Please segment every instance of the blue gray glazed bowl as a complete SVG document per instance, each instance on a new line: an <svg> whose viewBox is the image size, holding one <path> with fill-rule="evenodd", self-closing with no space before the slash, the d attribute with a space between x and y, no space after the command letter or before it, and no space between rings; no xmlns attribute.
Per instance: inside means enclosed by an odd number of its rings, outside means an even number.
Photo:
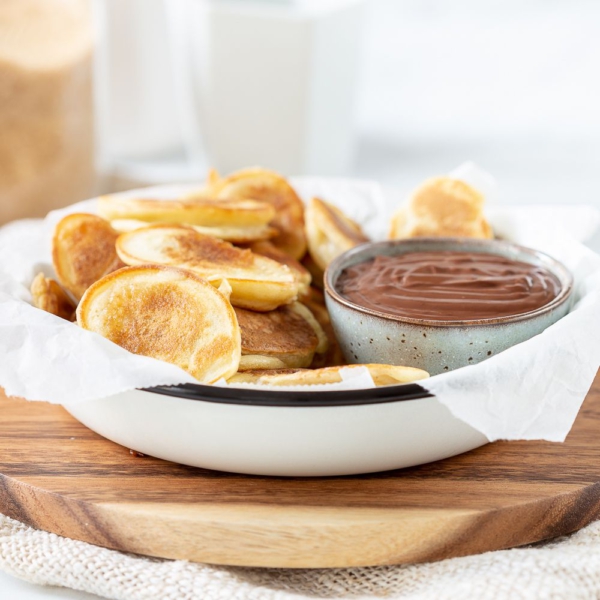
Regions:
<svg viewBox="0 0 600 600"><path fill-rule="evenodd" d="M567 314L571 307L573 283L572 275L562 264L544 253L504 241L457 238L413 238L365 244L354 248L337 257L328 267L325 274L325 296L333 327L345 357L351 363L381 363L410 366L423 369L434 375L478 363L538 334ZM487 319L459 321L434 321L402 317L372 310L353 303L341 295L336 288L337 279L344 269L380 255L390 256L414 252L443 250L494 254L546 268L557 277L561 285L561 290L555 299L541 308L521 315Z"/></svg>

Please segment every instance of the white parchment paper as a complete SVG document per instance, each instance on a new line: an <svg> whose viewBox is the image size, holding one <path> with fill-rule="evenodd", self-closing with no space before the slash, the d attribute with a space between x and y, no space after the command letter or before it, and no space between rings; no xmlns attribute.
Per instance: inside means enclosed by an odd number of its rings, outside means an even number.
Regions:
<svg viewBox="0 0 600 600"><path fill-rule="evenodd" d="M580 243L594 233L600 222L600 212L588 206L502 206L493 200L485 211L495 231L503 237L546 252L565 263L576 278L576 303L570 314L542 334L478 364L420 382L457 416L486 435L490 439L529 439L564 440L600 365L600 257ZM13 223L0 229L0 384L9 395L64 404L105 397L136 388L165 384L192 383L195 379L179 368L161 361L132 354L99 336L31 306L29 286L36 273L42 271L51 276L50 240L54 226L65 214L73 212L96 212L96 200L89 200L49 214L45 220L30 220ZM349 215L359 221L375 240L385 236L389 216L398 205L398 193L386 190L374 182L315 178L296 178L292 182L304 199L317 195L341 207ZM479 185L489 198L495 198L497 194L493 179L471 165L462 165L457 172L474 185ZM161 186L125 193L137 197L174 198L191 186ZM372 386L368 372L347 377L339 386L341 390Z"/></svg>

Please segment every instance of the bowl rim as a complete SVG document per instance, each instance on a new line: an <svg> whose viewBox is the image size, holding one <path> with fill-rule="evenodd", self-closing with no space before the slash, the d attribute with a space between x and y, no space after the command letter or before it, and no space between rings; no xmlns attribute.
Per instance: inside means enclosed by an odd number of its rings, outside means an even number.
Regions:
<svg viewBox="0 0 600 600"><path fill-rule="evenodd" d="M436 397L418 383L411 383L383 386L366 389L340 390L331 391L289 390L252 389L233 387L224 387L201 384L186 384L158 386L139 390L194 401L204 401L214 403L246 406L312 408L323 408L357 406L426 399Z"/></svg>
<svg viewBox="0 0 600 600"><path fill-rule="evenodd" d="M564 264L544 252L505 240L496 240L448 237L418 237L365 243L350 249L335 258L327 267L324 277L325 296L351 309L363 314L398 322L435 328L499 325L521 322L548 313L564 303L571 297L574 285L573 276ZM558 295L548 303L537 309L516 315L481 319L453 320L445 321L405 317L368 308L352 302L340 294L335 287L334 274L339 273L345 268L345 262L374 248L407 247L424 244L441 245L440 252L444 245L459 245L487 249L489 254L500 254L492 250L500 248L510 249L534 258L558 278L562 288ZM352 264L357 264L364 261L358 260Z"/></svg>

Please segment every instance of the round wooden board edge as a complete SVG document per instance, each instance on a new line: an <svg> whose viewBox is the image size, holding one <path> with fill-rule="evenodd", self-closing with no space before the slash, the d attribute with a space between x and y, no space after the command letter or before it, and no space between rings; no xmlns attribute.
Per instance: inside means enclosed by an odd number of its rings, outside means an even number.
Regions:
<svg viewBox="0 0 600 600"><path fill-rule="evenodd" d="M232 503L228 506L209 504L100 503L96 504L61 496L0 474L0 512L25 524L69 538L120 551L166 559L180 559L194 562L235 566L281 568L343 568L428 562L520 546L571 533L600 516L600 482L552 497L490 510L463 509L373 508L303 507ZM520 526L515 531L514 524L518 519Z"/></svg>

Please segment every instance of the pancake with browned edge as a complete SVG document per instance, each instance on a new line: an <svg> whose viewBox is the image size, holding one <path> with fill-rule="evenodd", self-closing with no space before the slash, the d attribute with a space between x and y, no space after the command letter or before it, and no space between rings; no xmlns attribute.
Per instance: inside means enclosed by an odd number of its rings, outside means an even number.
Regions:
<svg viewBox="0 0 600 600"><path fill-rule="evenodd" d="M324 352L327 347L326 337L320 326L310 311L300 303L296 302L273 311L261 313L237 308L235 309L242 337L242 355L275 359L288 367L307 367L311 362L316 352ZM282 366L274 362L247 359L244 364L244 370L262 368L275 368Z"/></svg>
<svg viewBox="0 0 600 600"><path fill-rule="evenodd" d="M213 169L209 175L206 188L202 193L224 199L240 198L250 198L267 202L272 205L275 210L275 215L271 223L278 231L279 235L273 238L273 243L279 248L296 259L301 259L306 251L306 239L304 229L304 205L292 187L285 178L274 172L259 168L250 168L235 172L226 177L222 178Z"/></svg>
<svg viewBox="0 0 600 600"><path fill-rule="evenodd" d="M307 207L306 214L306 228L309 252L314 261L321 269L325 270L328 264L340 254L356 246L369 241L368 237L363 233L359 225L349 218L338 208L318 198L312 198Z"/></svg>
<svg viewBox="0 0 600 600"><path fill-rule="evenodd" d="M110 195L99 198L98 209L101 216L109 220L120 219L131 219L154 223L188 224L209 227L248 227L265 226L275 217L275 209L267 202L245 198L221 200L214 198L199 197L192 199L169 200L138 198L119 195Z"/></svg>
<svg viewBox="0 0 600 600"><path fill-rule="evenodd" d="M118 235L107 221L95 215L82 213L76 213L64 217L57 225L54 232L52 253L53 263L59 284L74 296L76 300L80 299L89 286L105 275L124 266L116 252L115 245Z"/></svg>
<svg viewBox="0 0 600 600"><path fill-rule="evenodd" d="M67 320L72 321L75 313L75 304L55 280L45 277L43 273L38 273L31 285L32 302L35 307Z"/></svg>
<svg viewBox="0 0 600 600"><path fill-rule="evenodd" d="M295 300L298 293L299 285L294 275L288 267L263 256L254 253L247 249L240 249L227 242L200 234L191 227L164 225L154 225L123 234L119 237L116 245L119 256L128 265L149 264L158 264L183 268L191 270L218 286L223 279L227 279L232 288L231 303L236 306L261 311L268 311Z"/></svg>
<svg viewBox="0 0 600 600"><path fill-rule="evenodd" d="M486 239L493 239L493 231L483 214L484 196L464 181L447 177L436 177L427 180L413 192L407 205L399 208L391 218L389 239L398 239L416 237L464 237Z"/></svg>
<svg viewBox="0 0 600 600"><path fill-rule="evenodd" d="M366 366L373 379L374 383L378 386L403 384L425 379L429 377L428 373L422 370L410 367L379 364L365 364L363 365L350 365L316 369L303 369L292 372L263 374L258 371L254 374L247 372L239 379L237 375L227 381L231 383L251 383L275 386L316 385L336 383L342 382L341 369L355 369Z"/></svg>
<svg viewBox="0 0 600 600"><path fill-rule="evenodd" d="M99 334L133 353L155 358L177 365L203 383L212 383L223 377L227 378L237 371L241 353L241 337L235 314L227 298L208 282L192 272L180 269L155 265L143 265L135 267L127 267L110 274L93 284L85 293L77 309L77 322L82 327Z"/></svg>

